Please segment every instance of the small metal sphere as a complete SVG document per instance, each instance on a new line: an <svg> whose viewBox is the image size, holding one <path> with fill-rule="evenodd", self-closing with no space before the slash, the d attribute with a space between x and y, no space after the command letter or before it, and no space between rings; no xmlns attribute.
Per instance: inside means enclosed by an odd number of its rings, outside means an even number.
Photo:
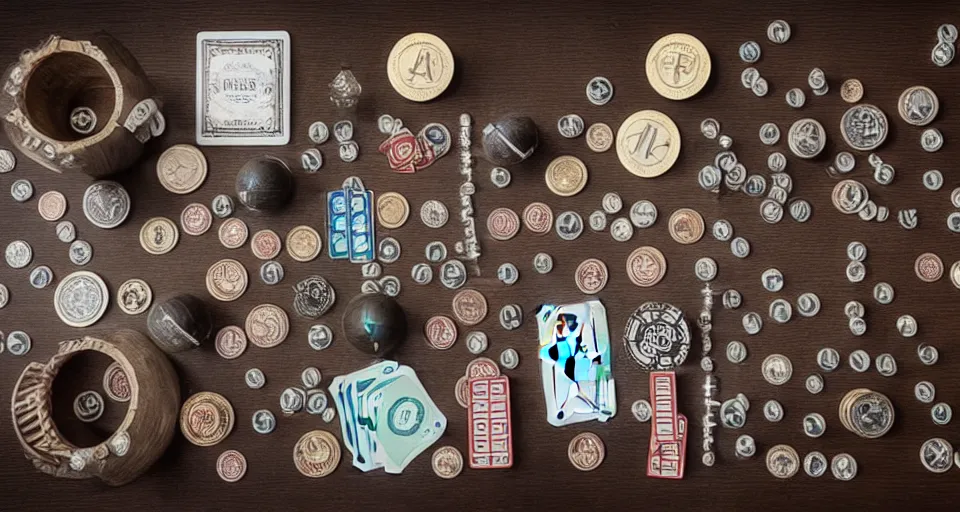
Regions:
<svg viewBox="0 0 960 512"><path fill-rule="evenodd" d="M251 159L239 170L236 180L236 192L240 202L250 210L271 212L280 210L288 204L293 194L294 188L294 177L288 166L280 159L266 155Z"/></svg>
<svg viewBox="0 0 960 512"><path fill-rule="evenodd" d="M538 146L539 139L537 126L531 118L524 116L507 116L487 125L482 131L482 145L487 159L496 165L507 166L519 163L530 157Z"/></svg>
<svg viewBox="0 0 960 512"><path fill-rule="evenodd" d="M203 301L189 294L181 294L156 303L150 309L147 320L147 328L149 336L158 347L168 353L174 353L196 348L207 341L213 332L213 320L209 309Z"/></svg>
<svg viewBox="0 0 960 512"><path fill-rule="evenodd" d="M382 357L391 352L405 340L407 332L407 319L404 311L397 301L390 297L379 293L358 295L348 304L342 318L342 328L349 342L356 348L362 352Z"/></svg>

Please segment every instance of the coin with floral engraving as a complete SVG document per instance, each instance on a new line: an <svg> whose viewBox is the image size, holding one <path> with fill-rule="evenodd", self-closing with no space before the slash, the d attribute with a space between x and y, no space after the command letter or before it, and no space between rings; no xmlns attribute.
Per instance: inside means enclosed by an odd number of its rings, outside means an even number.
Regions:
<svg viewBox="0 0 960 512"><path fill-rule="evenodd" d="M162 153L157 162L157 175L162 186L171 192L178 194L187 194L194 191L202 185L206 178L208 169L206 158L198 148L185 144L179 144L171 147Z"/></svg>
<svg viewBox="0 0 960 512"><path fill-rule="evenodd" d="M889 126L887 118L883 111L873 105L862 103L850 107L843 115L841 121L841 133L844 140L851 148L862 151L868 151L878 148L885 140L889 130Z"/></svg>
<svg viewBox="0 0 960 512"><path fill-rule="evenodd" d="M574 437L570 442L568 446L568 458L575 468L581 471L590 471L599 467L605 458L605 447L602 440L596 434L589 432L583 432Z"/></svg>
<svg viewBox="0 0 960 512"><path fill-rule="evenodd" d="M185 207L181 214L180 221L184 233L194 236L198 236L207 232L212 224L213 216L209 209L204 205L200 203L191 203Z"/></svg>
<svg viewBox="0 0 960 512"><path fill-rule="evenodd" d="M341 458L341 450L338 440L329 432L321 430L313 430L303 435L294 446L293 457L295 465L299 472L305 476L312 478L318 478L325 477L332 473L338 466Z"/></svg>
<svg viewBox="0 0 960 512"><path fill-rule="evenodd" d="M129 380L120 363L114 361L105 371L102 380L103 387L105 392L110 399L119 402L128 402L132 394Z"/></svg>
<svg viewBox="0 0 960 512"><path fill-rule="evenodd" d="M268 228L255 232L251 238L251 249L255 257L261 260L270 260L275 258L281 252L281 240L278 234Z"/></svg>
<svg viewBox="0 0 960 512"><path fill-rule="evenodd" d="M210 392L199 392L188 398L181 408L180 417L180 428L185 438L193 444L199 446L213 446L224 440L232 431L235 419L233 407L227 399L218 393Z"/></svg>
<svg viewBox="0 0 960 512"><path fill-rule="evenodd" d="M300 262L309 262L316 258L319 254L322 248L322 241L319 234L314 228L304 225L300 225L290 230L286 237L286 249L291 258Z"/></svg>
<svg viewBox="0 0 960 512"><path fill-rule="evenodd" d="M795 155L801 158L807 159L815 157L826 147L827 135L822 125L814 119L810 118L804 118L793 123L788 133L788 146Z"/></svg>
<svg viewBox="0 0 960 512"><path fill-rule="evenodd" d="M596 258L589 258L580 263L576 269L575 274L575 281L578 288L581 292L588 294L596 294L606 286L609 274L607 267L604 262Z"/></svg>
<svg viewBox="0 0 960 512"><path fill-rule="evenodd" d="M922 253L915 261L915 273L922 281L929 282L934 282L940 279L943 275L944 267L942 260L935 253Z"/></svg>

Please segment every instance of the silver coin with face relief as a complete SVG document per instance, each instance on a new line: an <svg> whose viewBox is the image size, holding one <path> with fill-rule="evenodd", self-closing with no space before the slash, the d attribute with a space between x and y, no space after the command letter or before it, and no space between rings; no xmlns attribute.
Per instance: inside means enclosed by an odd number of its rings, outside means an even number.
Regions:
<svg viewBox="0 0 960 512"><path fill-rule="evenodd" d="M741 76L741 83L744 88L748 89L752 89L756 83L761 77L758 70L753 67L747 67L742 71Z"/></svg>
<svg viewBox="0 0 960 512"><path fill-rule="evenodd" d="M919 381L914 387L914 394L916 399L922 403L932 403L935 398L936 393L934 385L928 381Z"/></svg>
<svg viewBox="0 0 960 512"><path fill-rule="evenodd" d="M933 121L937 114L939 109L939 102L937 96L930 88L923 86L912 86L903 91L898 101L898 112L901 118L909 124L916 126L924 126Z"/></svg>
<svg viewBox="0 0 960 512"><path fill-rule="evenodd" d="M333 333L329 326L322 324L315 324L309 328L307 337L309 346L313 349L319 351L326 349L332 344L333 338Z"/></svg>
<svg viewBox="0 0 960 512"><path fill-rule="evenodd" d="M861 151L870 151L880 146L885 140L889 130L889 126L887 118L883 111L873 105L862 103L850 107L843 115L841 121L841 132L844 140L851 148Z"/></svg>
<svg viewBox="0 0 960 512"><path fill-rule="evenodd" d="M922 149L927 152L935 152L942 148L944 141L942 133L937 128L928 128L922 132L920 139Z"/></svg>
<svg viewBox="0 0 960 512"><path fill-rule="evenodd" d="M610 232L613 239L619 242L625 242L630 240L634 233L634 228L630 221L624 217L620 217L613 221L610 226Z"/></svg>
<svg viewBox="0 0 960 512"><path fill-rule="evenodd" d="M952 466L954 457L954 448L948 441L942 438L931 438L924 442L920 449L920 459L923 466L929 471L936 473L944 473L950 470Z"/></svg>
<svg viewBox="0 0 960 512"><path fill-rule="evenodd" d="M584 229L583 221L580 215L573 211L564 211L557 216L555 223L555 230L558 236L563 240L570 241L574 240L580 236Z"/></svg>
<svg viewBox="0 0 960 512"><path fill-rule="evenodd" d="M788 133L788 145L791 151L797 156L801 158L808 159L816 157L824 148L826 144L827 136L823 127L817 120L810 118L804 118L793 123Z"/></svg>
<svg viewBox="0 0 960 512"><path fill-rule="evenodd" d="M735 364L739 364L745 361L748 355L747 347L741 341L731 341L727 344L725 353L728 361Z"/></svg>
<svg viewBox="0 0 960 512"><path fill-rule="evenodd" d="M750 335L756 335L762 328L763 323L760 315L754 312L747 312L742 318L742 322L745 332Z"/></svg>
<svg viewBox="0 0 960 512"><path fill-rule="evenodd" d="M733 227L731 223L724 219L719 219L712 225L712 234L715 239L722 242L727 242L732 238L733 232Z"/></svg>
<svg viewBox="0 0 960 512"><path fill-rule="evenodd" d="M813 438L817 438L823 435L826 429L826 421L823 416L818 413L810 413L805 416L802 423L804 433L809 437Z"/></svg>
<svg viewBox="0 0 960 512"><path fill-rule="evenodd" d="M557 128L561 135L566 138L575 138L581 135L584 130L584 121L579 115L573 114L563 115L558 121Z"/></svg>
<svg viewBox="0 0 960 512"><path fill-rule="evenodd" d="M648 228L654 225L658 216L658 211L655 205L651 202L647 200L639 200L632 205L630 211L630 219L632 224L637 228L643 229Z"/></svg>
<svg viewBox="0 0 960 512"><path fill-rule="evenodd" d="M768 169L772 172L777 173L783 172L786 168L787 162L785 155L780 152L773 152L768 155L767 162Z"/></svg>
<svg viewBox="0 0 960 512"><path fill-rule="evenodd" d="M730 246L732 254L738 258L742 259L748 257L750 253L751 247L749 242L745 238L737 236L731 241Z"/></svg>
<svg viewBox="0 0 960 512"><path fill-rule="evenodd" d="M819 350L817 356L817 364L819 368L826 372L831 372L839 368L841 361L839 353L835 349L827 347Z"/></svg>
<svg viewBox="0 0 960 512"><path fill-rule="evenodd" d="M899 317L896 322L896 326L899 333L904 337L912 337L918 332L918 324L912 315L906 314Z"/></svg>
<svg viewBox="0 0 960 512"><path fill-rule="evenodd" d="M466 283L467 277L466 269L464 265L460 260L452 259L442 263L440 270L440 280L444 287L451 289L457 289L461 287Z"/></svg>
<svg viewBox="0 0 960 512"><path fill-rule="evenodd" d="M97 181L90 185L83 194L82 209L85 216L93 225L105 229L110 229L121 225L128 216L131 208L131 201L129 195L122 185L113 181Z"/></svg>
<svg viewBox="0 0 960 512"><path fill-rule="evenodd" d="M533 266L535 271L540 274L546 274L550 272L553 268L553 262L552 258L549 254L541 252L535 255L533 262Z"/></svg>
<svg viewBox="0 0 960 512"><path fill-rule="evenodd" d="M781 404L775 400L768 400L764 405L763 410L764 416L767 421L776 423L782 420L784 415L784 410Z"/></svg>
<svg viewBox="0 0 960 512"><path fill-rule="evenodd" d="M422 263L417 263L411 269L411 277L414 283L421 285L429 284L433 278L433 270L428 264Z"/></svg>
<svg viewBox="0 0 960 512"><path fill-rule="evenodd" d="M613 98L614 90L612 83L605 77L598 76L591 79L586 86L586 95L589 101L594 105L601 106L606 104Z"/></svg>
<svg viewBox="0 0 960 512"><path fill-rule="evenodd" d="M922 342L917 348L917 353L921 363L927 366L932 366L938 361L939 353L936 347Z"/></svg>
<svg viewBox="0 0 960 512"><path fill-rule="evenodd" d="M742 295L737 290L733 289L728 289L723 293L722 300L723 307L726 309L736 309L740 307L742 303Z"/></svg>
<svg viewBox="0 0 960 512"><path fill-rule="evenodd" d="M710 140L714 140L719 136L720 130L720 124L716 119L712 118L706 118L701 122L700 126L701 134L706 138Z"/></svg>

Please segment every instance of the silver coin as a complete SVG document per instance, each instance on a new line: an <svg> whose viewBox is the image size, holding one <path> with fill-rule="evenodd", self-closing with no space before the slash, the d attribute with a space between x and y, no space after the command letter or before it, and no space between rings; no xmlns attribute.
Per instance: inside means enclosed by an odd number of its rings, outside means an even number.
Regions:
<svg viewBox="0 0 960 512"><path fill-rule="evenodd" d="M792 307L789 301L779 298L771 302L769 306L768 313L771 319L780 324L787 323L792 317Z"/></svg>
<svg viewBox="0 0 960 512"><path fill-rule="evenodd" d="M502 167L495 167L491 169L490 178L492 184L496 187L501 189L507 187L511 182L512 177L509 171Z"/></svg>
<svg viewBox="0 0 960 512"><path fill-rule="evenodd" d="M886 377L893 377L897 372L897 365L896 361L892 355L887 353L884 353L877 356L875 360L874 365L880 375Z"/></svg>
<svg viewBox="0 0 960 512"><path fill-rule="evenodd" d="M752 91L756 96L761 97L765 96L769 92L769 87L768 83L764 77L758 77L753 84L751 88Z"/></svg>
<svg viewBox="0 0 960 512"><path fill-rule="evenodd" d="M429 284L433 278L433 273L432 269L428 264L422 263L418 263L413 266L411 270L411 278L416 284L423 285Z"/></svg>
<svg viewBox="0 0 960 512"><path fill-rule="evenodd" d="M649 401L642 399L632 402L631 411L636 420L641 423L645 423L650 421L652 417L652 407Z"/></svg>
<svg viewBox="0 0 960 512"><path fill-rule="evenodd" d="M805 416L802 423L804 432L808 437L817 438L824 434L826 429L826 421L823 416L817 413L810 413Z"/></svg>
<svg viewBox="0 0 960 512"><path fill-rule="evenodd" d="M813 317L819 312L821 305L819 297L815 294L811 292L805 292L798 297L797 302L797 309L800 315L804 317Z"/></svg>
<svg viewBox="0 0 960 512"><path fill-rule="evenodd" d="M301 153L300 162L301 160L301 166L306 173L315 173L321 169L323 165L323 157L320 151L315 148L309 148Z"/></svg>
<svg viewBox="0 0 960 512"><path fill-rule="evenodd" d="M759 134L761 142L765 145L774 145L780 140L780 132L779 128L775 123L767 122L760 127Z"/></svg>
<svg viewBox="0 0 960 512"><path fill-rule="evenodd" d="M698 183L703 190L713 192L717 191L722 180L721 172L720 169L712 165L707 165L702 168L698 174Z"/></svg>
<svg viewBox="0 0 960 512"><path fill-rule="evenodd" d="M802 108L806 101L805 95L801 89L797 88L793 88L788 90L785 96L786 103L791 107L797 109Z"/></svg>
<svg viewBox="0 0 960 512"><path fill-rule="evenodd" d="M916 209L905 209L898 211L898 220L900 224L904 229L911 230L917 227L918 224L917 211Z"/></svg>
<svg viewBox="0 0 960 512"><path fill-rule="evenodd" d="M265 385L266 381L264 373L258 368L252 368L245 371L244 381L247 386L252 389L260 389Z"/></svg>
<svg viewBox="0 0 960 512"><path fill-rule="evenodd" d="M755 41L748 41L741 44L739 48L739 56L742 61L749 64L755 63L759 60L761 53L760 45Z"/></svg>
<svg viewBox="0 0 960 512"><path fill-rule="evenodd" d="M922 180L924 187L931 191L937 191L943 186L943 174L938 170L928 170L923 175Z"/></svg>
<svg viewBox="0 0 960 512"><path fill-rule="evenodd" d="M930 88L923 86L912 86L902 92L898 101L898 112L903 120L909 124L916 126L924 126L932 122L938 113L939 107L939 101L937 96Z"/></svg>
<svg viewBox="0 0 960 512"><path fill-rule="evenodd" d="M0 284L0 309L3 309L9 302L10 295L9 290L4 284ZM3 336L0 333L0 345L2 345L2 340Z"/></svg>
<svg viewBox="0 0 960 512"><path fill-rule="evenodd" d="M954 454L953 446L947 441L941 438L931 438L924 442L920 449L920 456L921 462L927 470L936 473L944 473L950 470L953 464Z"/></svg>
<svg viewBox="0 0 960 512"><path fill-rule="evenodd" d="M329 139L329 130L327 124L321 121L316 121L311 124L308 129L308 138L315 144L323 144Z"/></svg>
<svg viewBox="0 0 960 512"><path fill-rule="evenodd" d="M214 215L219 218L225 218L231 216L234 210L234 203L231 196L224 194L218 194L211 202L211 209Z"/></svg>
<svg viewBox="0 0 960 512"><path fill-rule="evenodd" d="M591 79L586 86L586 95L589 102L594 105L601 106L606 104L612 99L614 91L612 84L606 77L598 76Z"/></svg>
<svg viewBox="0 0 960 512"><path fill-rule="evenodd" d="M353 140L354 130L353 123L348 120L343 120L335 123L333 127L333 133L335 138L338 143L344 143Z"/></svg>
<svg viewBox="0 0 960 512"><path fill-rule="evenodd" d="M878 303L886 305L891 304L895 296L893 287L889 283L883 282L878 282L873 289L873 297Z"/></svg>
<svg viewBox="0 0 960 512"><path fill-rule="evenodd" d="M883 111L873 105L867 104L858 104L849 108L841 118L841 132L844 140L851 148L861 151L870 151L880 146L886 139L889 129L887 118Z"/></svg>
<svg viewBox="0 0 960 512"><path fill-rule="evenodd" d="M887 220L889 215L889 211L887 207L883 206L879 206L877 209L876 222L883 222Z"/></svg>
<svg viewBox="0 0 960 512"><path fill-rule="evenodd" d="M86 390L77 395L73 403L73 408L74 414L81 422L90 423L97 421L102 415L104 411L104 402L102 396L94 390Z"/></svg>
<svg viewBox="0 0 960 512"><path fill-rule="evenodd" d="M388 275L381 278L379 282L382 292L389 297L396 297L400 294L401 288L400 280L396 276Z"/></svg>
<svg viewBox="0 0 960 512"><path fill-rule="evenodd" d="M738 160L735 153L731 151L722 151L716 155L714 162L715 166L725 172L733 171L738 162Z"/></svg>
<svg viewBox="0 0 960 512"><path fill-rule="evenodd" d="M73 242L76 238L76 229L73 223L65 220L58 223L55 228L56 234L59 240L65 243Z"/></svg>
<svg viewBox="0 0 960 512"><path fill-rule="evenodd" d="M312 366L304 369L301 373L301 382L306 389L313 389L319 387L322 377L320 370Z"/></svg>
<svg viewBox="0 0 960 512"><path fill-rule="evenodd" d="M923 364L927 366L932 366L938 361L939 355L938 349L930 344L922 343L918 346L917 351L918 357Z"/></svg>
<svg viewBox="0 0 960 512"><path fill-rule="evenodd" d="M447 223L449 216L448 210L442 202L435 200L428 200L423 203L420 213L421 221L428 227L436 229L442 227Z"/></svg>
<svg viewBox="0 0 960 512"><path fill-rule="evenodd" d="M752 436L744 434L738 437L735 443L735 455L740 459L747 459L753 457L756 453L756 444L754 439Z"/></svg>
<svg viewBox="0 0 960 512"><path fill-rule="evenodd" d="M595 210L589 215L588 219L588 223L591 229L592 230L598 232L603 231L606 227L607 221L606 214L601 210Z"/></svg>
<svg viewBox="0 0 960 512"><path fill-rule="evenodd" d="M808 159L816 157L825 147L827 139L826 133L822 125L814 119L810 118L803 118L793 123L788 133L788 145L792 153L801 158Z"/></svg>
<svg viewBox="0 0 960 512"><path fill-rule="evenodd" d="M655 205L651 202L647 200L639 200L632 205L630 211L630 220L635 227L642 229L648 228L654 225L658 216L658 211Z"/></svg>
<svg viewBox="0 0 960 512"><path fill-rule="evenodd" d="M719 413L721 425L726 428L735 429L741 429L745 424L747 416L747 411L743 404L735 398L724 401L719 409Z"/></svg>
<svg viewBox="0 0 960 512"><path fill-rule="evenodd" d="M912 315L906 314L899 317L896 322L896 326L899 333L904 337L912 337L918 332L918 324Z"/></svg>
<svg viewBox="0 0 960 512"><path fill-rule="evenodd" d="M822 69L818 68L813 68L808 75L808 84L812 90L816 90L824 88L828 86L825 74Z"/></svg>
<svg viewBox="0 0 960 512"><path fill-rule="evenodd" d="M845 151L841 151L834 157L834 165L840 173L847 173L853 170L856 164L856 159L852 153Z"/></svg>
<svg viewBox="0 0 960 512"><path fill-rule="evenodd" d="M936 128L927 128L922 132L920 140L922 149L927 152L936 152L943 146L944 140L942 133Z"/></svg>
<svg viewBox="0 0 960 512"><path fill-rule="evenodd" d="M867 249L865 245L861 242L857 241L853 241L848 244L846 251L848 259L852 261L862 262L866 259L867 253Z"/></svg>
<svg viewBox="0 0 960 512"><path fill-rule="evenodd" d="M811 477L818 478L824 475L829 465L825 455L818 451L814 451L809 453L804 457L803 466L806 474Z"/></svg>
<svg viewBox="0 0 960 512"><path fill-rule="evenodd" d="M775 224L780 222L783 217L783 205L772 199L764 199L761 203L760 210L761 218L766 222L770 224Z"/></svg>
<svg viewBox="0 0 960 512"><path fill-rule="evenodd" d="M818 394L823 391L824 387L824 381L822 376L818 374L811 374L806 378L805 383L805 387L808 392L812 394Z"/></svg>
<svg viewBox="0 0 960 512"><path fill-rule="evenodd" d="M784 284L784 276L777 268L769 268L762 273L761 280L764 289L771 292L779 292L782 288Z"/></svg>
<svg viewBox="0 0 960 512"><path fill-rule="evenodd" d="M725 242L730 240L733 234L733 228L731 223L724 219L720 219L715 221L712 227L712 234L715 239L719 241Z"/></svg>
<svg viewBox="0 0 960 512"><path fill-rule="evenodd" d="M568 114L559 118L557 125L557 128L560 134L564 137L570 139L578 137L584 132L584 120L578 114Z"/></svg>
<svg viewBox="0 0 960 512"><path fill-rule="evenodd" d="M732 254L738 258L742 259L748 257L750 253L751 247L749 242L745 238L737 236L731 241L730 246Z"/></svg>
<svg viewBox="0 0 960 512"><path fill-rule="evenodd" d="M784 415L784 411L782 405L775 400L769 400L764 404L763 411L765 419L770 422L777 422L781 421Z"/></svg>
<svg viewBox="0 0 960 512"><path fill-rule="evenodd" d="M86 271L77 271L63 278L57 286L54 297L54 305L56 313L64 323L72 327L86 327L95 323L104 315L109 303L109 293L103 279L95 273Z"/></svg>
<svg viewBox="0 0 960 512"><path fill-rule="evenodd" d="M721 135L718 140L718 143L721 148L725 150L729 150L733 146L733 142L734 142L732 137L728 135Z"/></svg>
<svg viewBox="0 0 960 512"><path fill-rule="evenodd" d="M14 170L16 166L16 158L13 152L7 149L0 149L0 174L6 173L10 172Z"/></svg>
<svg viewBox="0 0 960 512"><path fill-rule="evenodd" d="M22 356L28 353L32 346L32 341L29 335L24 332L19 330L15 330L10 332L7 336L5 342L6 351L15 356Z"/></svg>
<svg viewBox="0 0 960 512"><path fill-rule="evenodd" d="M894 167L885 163L874 169L873 177L876 183L883 185L887 185L891 184L895 176L895 171Z"/></svg>
<svg viewBox="0 0 960 512"><path fill-rule="evenodd" d="M329 407L324 410L321 416L322 420L326 423L330 423L335 417L336 411L334 407Z"/></svg>
<svg viewBox="0 0 960 512"><path fill-rule="evenodd" d="M743 189L744 193L752 197L761 197L766 191L767 186L766 181L761 175L755 174L750 176L749 176L744 184Z"/></svg>
<svg viewBox="0 0 960 512"><path fill-rule="evenodd" d="M508 286L516 283L519 278L519 272L516 266L511 263L503 263L498 267L497 274L498 279L504 284Z"/></svg>
<svg viewBox="0 0 960 512"><path fill-rule="evenodd" d="M608 214L613 215L619 213L623 206L623 202L621 196L615 192L608 192L603 197L601 202L603 210Z"/></svg>
<svg viewBox="0 0 960 512"><path fill-rule="evenodd" d="M287 415L293 414L303 410L306 400L306 392L302 389L295 387L286 387L281 393L279 401L281 412Z"/></svg>
<svg viewBox="0 0 960 512"><path fill-rule="evenodd" d="M958 30L956 26L952 24L943 24L938 27L937 36L939 41L952 44L956 43L958 36Z"/></svg>
<svg viewBox="0 0 960 512"><path fill-rule="evenodd" d="M790 359L781 354L773 354L765 358L761 366L761 371L765 381L773 385L782 385L789 381L792 376L793 368Z"/></svg>
<svg viewBox="0 0 960 512"><path fill-rule="evenodd" d="M772 186L767 194L767 198L772 199L781 205L785 204L788 198L788 192L784 189L780 187Z"/></svg>
<svg viewBox="0 0 960 512"><path fill-rule="evenodd" d="M941 41L936 44L931 51L931 61L939 67L945 67L951 63L955 56L955 46L951 43Z"/></svg>
<svg viewBox="0 0 960 512"><path fill-rule="evenodd" d="M333 334L331 328L324 324L315 324L310 327L307 336L308 345L314 350L319 351L326 349L332 344L333 338Z"/></svg>
<svg viewBox="0 0 960 512"><path fill-rule="evenodd" d="M361 282L361 293L366 294L379 294L383 292L382 288L379 282L375 280L369 279Z"/></svg>
<svg viewBox="0 0 960 512"><path fill-rule="evenodd" d="M812 205L804 199L795 199L789 203L789 209L791 217L796 221L802 223L808 221L812 215Z"/></svg>
<svg viewBox="0 0 960 512"><path fill-rule="evenodd" d="M735 309L739 308L742 304L742 295L737 290L733 289L728 289L723 293L722 300L723 307L727 309Z"/></svg>
<svg viewBox="0 0 960 512"><path fill-rule="evenodd" d="M363 278L370 279L374 279L379 278L382 274L382 266L377 262L369 262L362 265L361 270L361 274Z"/></svg>
<svg viewBox="0 0 960 512"><path fill-rule="evenodd" d="M403 127L402 121L388 114L383 114L378 117L378 129L382 134L391 135L395 130Z"/></svg>
<svg viewBox="0 0 960 512"><path fill-rule="evenodd" d="M519 364L519 356L516 350L512 348L508 348L501 352L499 359L500 365L509 370L515 369Z"/></svg>
<svg viewBox="0 0 960 512"><path fill-rule="evenodd" d="M883 164L881 157L875 153L870 153L868 156L868 163L871 167L875 167L879 166Z"/></svg>
<svg viewBox="0 0 960 512"><path fill-rule="evenodd" d="M41 289L49 285L54 280L53 272L48 266L42 265L33 268L29 276L29 282L34 288Z"/></svg>
<svg viewBox="0 0 960 512"><path fill-rule="evenodd" d="M580 215L573 211L564 211L557 216L555 223L555 230L558 236L562 239L568 241L574 240L582 234L584 228L582 219Z"/></svg>
<svg viewBox="0 0 960 512"><path fill-rule="evenodd" d="M466 283L467 277L466 269L464 265L460 260L452 259L443 263L440 268L440 280L444 287L451 289L457 289L461 287Z"/></svg>
<svg viewBox="0 0 960 512"><path fill-rule="evenodd" d="M486 351L489 345L489 341L487 335L481 331L472 331L466 334L466 345L470 353L474 355L478 355Z"/></svg>
<svg viewBox="0 0 960 512"><path fill-rule="evenodd" d="M914 390L915 398L922 403L932 403L935 398L936 391L934 385L928 381L920 381L915 385Z"/></svg>
<svg viewBox="0 0 960 512"><path fill-rule="evenodd" d="M725 353L728 361L735 364L739 364L746 360L748 353L746 346L741 341L731 341L727 344Z"/></svg>
<svg viewBox="0 0 960 512"><path fill-rule="evenodd" d="M33 255L32 248L26 241L20 240L14 240L8 244L5 250L5 261L11 268L18 269L26 267L32 260Z"/></svg>
<svg viewBox="0 0 960 512"><path fill-rule="evenodd" d="M768 25L767 30L767 36L770 41L776 44L784 44L790 39L791 33L790 25L785 20L775 20Z"/></svg>
<svg viewBox="0 0 960 512"><path fill-rule="evenodd" d="M943 426L949 424L952 418L952 409L948 404L941 402L934 405L931 409L931 418L936 425Z"/></svg>
<svg viewBox="0 0 960 512"><path fill-rule="evenodd" d="M846 276L849 282L854 283L862 282L865 277L866 271L865 266L861 262L855 261L851 261L846 268Z"/></svg>
<svg viewBox="0 0 960 512"><path fill-rule="evenodd" d="M701 357L701 362L700 364L702 371L706 373L710 373L714 371L714 363L712 359L708 356Z"/></svg>
<svg viewBox="0 0 960 512"><path fill-rule="evenodd" d="M131 208L131 201L129 195L122 185L113 181L97 181L90 185L85 191L82 202L82 209L85 216L93 225L105 229L110 229L121 225L128 216Z"/></svg>
<svg viewBox="0 0 960 512"><path fill-rule="evenodd" d="M439 241L434 241L427 244L425 248L425 256L428 261L432 263L439 263L447 258L447 249L443 242ZM367 277L379 277L377 276L364 276Z"/></svg>
<svg viewBox="0 0 960 512"><path fill-rule="evenodd" d="M547 274L552 270L553 266L553 262L552 258L549 254L541 252L535 255L533 262L533 266L536 272L543 274Z"/></svg>
<svg viewBox="0 0 960 512"><path fill-rule="evenodd" d="M11 184L11 195L15 201L23 203L33 197L34 192L34 188L31 182L25 179L18 179Z"/></svg>
<svg viewBox="0 0 960 512"><path fill-rule="evenodd" d="M956 233L960 233L960 212L953 212L947 216L947 226L949 230Z"/></svg>
<svg viewBox="0 0 960 512"><path fill-rule="evenodd" d="M761 77L758 70L753 67L747 67L742 71L741 76L741 82L744 88L748 89L752 89L756 83ZM719 125L718 130L719 132Z"/></svg>
<svg viewBox="0 0 960 512"><path fill-rule="evenodd" d="M262 409L254 412L252 416L252 423L253 429L256 433L264 435L272 433L276 426L276 419L272 412L266 409Z"/></svg>
<svg viewBox="0 0 960 512"><path fill-rule="evenodd" d="M852 334L856 336L861 336L866 333L867 326L865 320L861 317L854 317L849 319L848 326Z"/></svg>
<svg viewBox="0 0 960 512"><path fill-rule="evenodd" d="M834 456L831 462L831 471L835 479L842 481L850 481L856 477L858 468L856 460L849 454L845 453L841 453Z"/></svg>
<svg viewBox="0 0 960 512"><path fill-rule="evenodd" d="M507 304L501 308L498 315L501 326L506 330L513 330L518 328L522 325L523 319L522 310L519 305L513 304Z"/></svg>
<svg viewBox="0 0 960 512"><path fill-rule="evenodd" d="M793 182L791 176L784 172L776 173L770 176L771 183L775 186L784 189L788 194L792 192L793 186Z"/></svg>
<svg viewBox="0 0 960 512"><path fill-rule="evenodd" d="M612 237L615 241L622 242L628 241L632 238L634 231L633 226L627 218L623 217L619 217L612 222L610 226L610 232Z"/></svg>
<svg viewBox="0 0 960 512"><path fill-rule="evenodd" d="M871 362L871 358L864 350L858 349L851 353L848 358L848 363L853 370L859 373L865 372L870 369Z"/></svg>
<svg viewBox="0 0 960 512"><path fill-rule="evenodd" d="M701 257L695 264L695 274L701 281L708 282L716 278L718 267L716 261L708 257Z"/></svg>
<svg viewBox="0 0 960 512"><path fill-rule="evenodd" d="M282 281L284 277L284 268L280 263L274 260L263 262L260 268L259 273L261 280L268 285L275 285Z"/></svg>
<svg viewBox="0 0 960 512"><path fill-rule="evenodd" d="M773 152L768 155L767 162L768 169L772 172L777 173L783 172L786 168L787 162L786 157L782 153L778 152Z"/></svg>
<svg viewBox="0 0 960 512"><path fill-rule="evenodd" d="M701 122L700 126L701 134L706 138L710 140L714 140L719 136L720 130L720 124L716 119L712 118L706 118Z"/></svg>
<svg viewBox="0 0 960 512"><path fill-rule="evenodd" d="M872 200L868 200L865 205L863 209L858 213L859 219L866 221L870 221L875 219L878 212L878 207Z"/></svg>
<svg viewBox="0 0 960 512"><path fill-rule="evenodd" d="M756 335L762 328L763 322L759 314L752 312L747 312L742 318L742 322L745 332L750 335Z"/></svg>
<svg viewBox="0 0 960 512"><path fill-rule="evenodd" d="M395 262L399 259L401 252L401 248L399 243L394 237L386 237L381 239L378 245L378 259L385 264L391 264Z"/></svg>
<svg viewBox="0 0 960 512"><path fill-rule="evenodd" d="M328 398L325 392L320 389L312 389L308 391L304 407L305 411L309 414L314 415L320 415L324 413L328 406Z"/></svg>
<svg viewBox="0 0 960 512"><path fill-rule="evenodd" d="M841 362L839 353L834 348L823 348L818 351L817 356L817 364L819 368L826 372L831 372L839 368Z"/></svg>

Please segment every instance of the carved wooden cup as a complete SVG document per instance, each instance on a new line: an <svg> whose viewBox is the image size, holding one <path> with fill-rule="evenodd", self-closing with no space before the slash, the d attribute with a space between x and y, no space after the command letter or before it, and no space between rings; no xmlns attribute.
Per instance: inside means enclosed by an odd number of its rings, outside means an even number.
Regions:
<svg viewBox="0 0 960 512"><path fill-rule="evenodd" d="M138 160L142 153L144 143L163 132L165 123L154 89L136 59L116 40L105 34L99 34L89 40L69 40L53 35L36 49L24 51L17 62L8 69L3 79L4 94L0 94L0 111L8 138L29 158L56 172L82 171L96 178L101 178L128 168Z"/></svg>
<svg viewBox="0 0 960 512"><path fill-rule="evenodd" d="M14 430L29 460L41 471L59 477L78 479L96 477L108 484L116 486L129 483L148 470L167 448L175 432L179 410L180 396L177 374L167 357L141 333L129 330L121 330L102 338L86 337L61 342L57 353L45 364L34 362L28 364L19 378L13 392L11 403ZM118 362L128 378L130 389L130 398L126 416L116 431L103 442L93 446L80 448L67 441L54 424L51 412L51 398L53 381L64 364L78 353L87 350L99 351Z"/></svg>

